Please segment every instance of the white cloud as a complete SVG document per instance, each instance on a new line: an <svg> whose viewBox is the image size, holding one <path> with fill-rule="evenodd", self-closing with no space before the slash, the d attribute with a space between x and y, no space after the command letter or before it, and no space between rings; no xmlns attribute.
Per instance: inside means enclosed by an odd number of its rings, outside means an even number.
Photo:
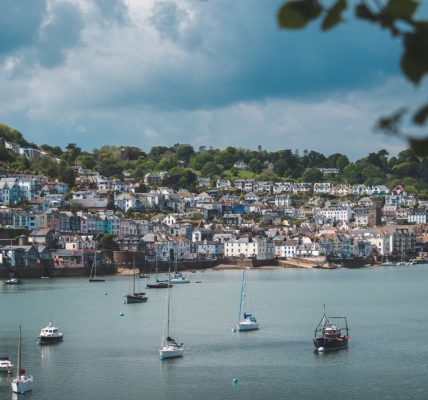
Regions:
<svg viewBox="0 0 428 400"><path fill-rule="evenodd" d="M400 80L391 77L398 72L390 63L398 53L398 46L383 35L362 28L358 36L351 26L325 36L310 29L301 33L277 32L275 13L281 1L275 0L265 4L254 0L209 2L181 0L128 0L124 2L108 0L49 0L43 20L38 16L44 8L41 2L34 21L44 20L38 31L41 40L24 40L4 58L0 70L0 119L20 130L33 142L66 145L70 140L88 149L107 143L136 145L145 149L156 144L171 145L177 142L224 147L231 145L255 148L260 145L271 150L282 148L312 149L328 153L339 151L357 156L378 148L400 146L400 142L370 132L377 117L400 106L421 100L421 91L416 93ZM65 22L67 14L73 16L69 36ZM51 51L40 52L39 45L53 44ZM38 59L46 60L43 66Z"/></svg>

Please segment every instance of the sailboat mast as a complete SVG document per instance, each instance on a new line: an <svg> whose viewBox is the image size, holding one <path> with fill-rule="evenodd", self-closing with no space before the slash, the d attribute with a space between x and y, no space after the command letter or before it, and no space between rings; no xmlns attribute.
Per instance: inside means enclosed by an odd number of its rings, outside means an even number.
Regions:
<svg viewBox="0 0 428 400"><path fill-rule="evenodd" d="M158 278L158 266L157 261L158 263L157 247L155 247L155 266L156 282Z"/></svg>
<svg viewBox="0 0 428 400"><path fill-rule="evenodd" d="M21 375L22 363L21 346L22 348L21 330L21 324L19 327L19 332L18 349L18 360L17 373L17 377L19 377Z"/></svg>
<svg viewBox="0 0 428 400"><path fill-rule="evenodd" d="M136 280L135 275L135 255L134 253L133 262L133 292L131 293L135 294L135 278Z"/></svg>
<svg viewBox="0 0 428 400"><path fill-rule="evenodd" d="M175 241L174 243L174 254L175 252L174 257L174 274L177 274L177 266L178 260L177 245Z"/></svg>
<svg viewBox="0 0 428 400"><path fill-rule="evenodd" d="M168 291L167 310L167 338L169 337L170 327L170 290L171 286L170 281L170 271L171 269L169 265L168 274Z"/></svg>
<svg viewBox="0 0 428 400"><path fill-rule="evenodd" d="M243 300L245 295L245 269L244 267L243 271L241 287L240 304L239 310L238 321L239 321L241 317L241 313L243 304Z"/></svg>

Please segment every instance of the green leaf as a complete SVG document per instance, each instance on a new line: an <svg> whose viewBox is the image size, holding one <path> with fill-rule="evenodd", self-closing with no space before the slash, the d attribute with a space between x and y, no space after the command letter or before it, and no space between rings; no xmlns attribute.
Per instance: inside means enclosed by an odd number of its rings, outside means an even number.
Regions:
<svg viewBox="0 0 428 400"><path fill-rule="evenodd" d="M405 50L401 59L401 68L406 77L414 83L419 84L424 75L428 72L428 31L424 24L420 24L413 33L408 33L404 34L404 46Z"/></svg>
<svg viewBox="0 0 428 400"><path fill-rule="evenodd" d="M413 120L415 124L421 125L425 124L428 118L428 104L426 104L415 113L413 117Z"/></svg>
<svg viewBox="0 0 428 400"><path fill-rule="evenodd" d="M279 10L278 15L278 23L281 28L290 29L299 29L305 27L311 20L315 19L321 14L322 8L317 0L292 0L283 5Z"/></svg>
<svg viewBox="0 0 428 400"><path fill-rule="evenodd" d="M408 139L410 147L417 156L427 156L428 154L428 138L424 138L420 139L416 138L410 138Z"/></svg>
<svg viewBox="0 0 428 400"><path fill-rule="evenodd" d="M411 19L418 7L418 1L414 0L389 0L388 4L385 6L384 11L389 14L392 18L396 19L407 20Z"/></svg>
<svg viewBox="0 0 428 400"><path fill-rule="evenodd" d="M322 23L321 29L325 31L331 29L343 20L341 15L343 12L347 7L347 0L338 0L334 5L334 6L330 8L327 14Z"/></svg>
<svg viewBox="0 0 428 400"><path fill-rule="evenodd" d="M397 135L397 136L401 135L400 126L402 122L403 117L407 112L407 108L401 108L397 110L391 115L382 117L377 121L375 128L376 130L384 133L390 135Z"/></svg>
<svg viewBox="0 0 428 400"><path fill-rule="evenodd" d="M376 22L378 20L378 16L371 11L365 4L358 4L355 8L355 14L357 18L367 20L372 22Z"/></svg>

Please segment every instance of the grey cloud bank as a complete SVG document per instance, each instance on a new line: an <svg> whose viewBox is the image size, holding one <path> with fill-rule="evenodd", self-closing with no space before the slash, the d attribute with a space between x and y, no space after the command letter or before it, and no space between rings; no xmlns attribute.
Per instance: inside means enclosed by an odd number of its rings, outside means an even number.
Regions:
<svg viewBox="0 0 428 400"><path fill-rule="evenodd" d="M399 46L385 34L365 25L351 23L328 34L319 33L317 26L298 33L278 31L275 14L282 1L157 1L120 0L72 1L52 0L31 2L25 11L14 1L8 0L1 20L0 35L0 84L8 91L0 96L0 121L19 129L33 142L64 146L72 140L88 150L106 144L139 146L145 149L158 144L172 145L177 142L198 145L255 147L259 144L271 150L283 148L312 149L329 153L341 151L353 157L384 147L396 152L405 145L370 132L376 117L394 109L398 99L405 97L416 101L422 96L398 79ZM361 140L360 146L348 141L358 136ZM8 32L6 21L18 23ZM19 18L25 14L25 23Z"/></svg>

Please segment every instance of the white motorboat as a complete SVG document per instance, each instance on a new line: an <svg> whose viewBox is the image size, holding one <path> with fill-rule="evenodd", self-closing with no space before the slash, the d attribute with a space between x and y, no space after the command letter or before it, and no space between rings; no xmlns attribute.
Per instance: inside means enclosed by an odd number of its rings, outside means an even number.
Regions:
<svg viewBox="0 0 428 400"><path fill-rule="evenodd" d="M26 375L26 372L22 365L22 352L21 325L19 328L18 357L18 361L17 372L16 377L12 381L11 385L13 393L24 394L32 390L33 381L33 377L30 375Z"/></svg>
<svg viewBox="0 0 428 400"><path fill-rule="evenodd" d="M13 365L8 357L0 357L0 373L2 372L11 373L12 371Z"/></svg>
<svg viewBox="0 0 428 400"><path fill-rule="evenodd" d="M185 277L185 275L182 275L181 272L177 272L171 277L170 282L172 284L179 284L190 283L190 280Z"/></svg>
<svg viewBox="0 0 428 400"><path fill-rule="evenodd" d="M18 285L22 284L22 280L21 282L18 278L13 278L6 280L4 283L8 285Z"/></svg>
<svg viewBox="0 0 428 400"><path fill-rule="evenodd" d="M56 343L62 341L63 341L63 333L59 332L58 327L54 326L50 321L48 326L42 329L39 335L39 343L41 344Z"/></svg>

